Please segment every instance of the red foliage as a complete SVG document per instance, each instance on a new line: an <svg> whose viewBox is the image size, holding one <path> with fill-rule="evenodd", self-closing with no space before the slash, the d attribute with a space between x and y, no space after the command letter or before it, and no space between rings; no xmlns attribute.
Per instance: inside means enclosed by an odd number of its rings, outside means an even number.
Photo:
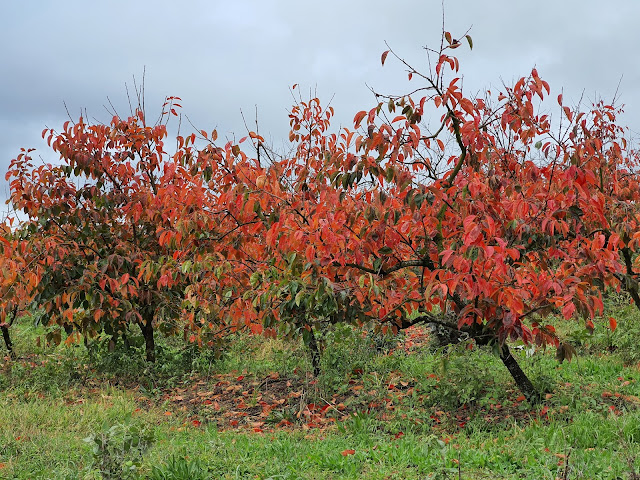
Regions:
<svg viewBox="0 0 640 480"><path fill-rule="evenodd" d="M508 339L559 345L554 328L545 318L556 313L567 319L580 316L588 323L603 310L602 293L606 288L626 289L639 306L637 265L633 257L638 248L638 154L628 148L613 106L600 103L585 112L560 104L562 118L554 124L548 115L538 113L539 104L551 91L535 70L495 96L466 97L460 87L459 61L448 53L462 44L446 32L433 71L422 74L408 65L410 78L423 82L413 96L376 96L384 101L354 116L354 127L330 133L332 110L315 98L295 104L289 116L294 154L279 158L264 146L264 138L252 132L237 144L216 145L217 133L200 132L207 146L197 150L195 135L179 139L174 155L164 152L165 124L148 126L141 110L127 120L115 117L110 125L65 124L63 132L44 131L52 148L60 154L61 164L35 166L26 150L12 162L7 178L11 180L11 201L30 217L21 228L23 243L3 247L29 252L23 281L5 277L5 284L22 285L14 296L24 302L33 296L55 323L73 325L85 335L103 329L116 333L125 324L163 325L168 333L182 331L191 341L210 342L224 332L246 326L256 333L302 335L310 346L315 345L314 328L328 323L373 321L384 331L401 329L420 322L437 323L465 331L478 342L503 344ZM244 153L240 144L246 141L256 150L256 159ZM177 98L170 98L163 111L175 113ZM436 125L423 125L426 117L440 118Z"/></svg>

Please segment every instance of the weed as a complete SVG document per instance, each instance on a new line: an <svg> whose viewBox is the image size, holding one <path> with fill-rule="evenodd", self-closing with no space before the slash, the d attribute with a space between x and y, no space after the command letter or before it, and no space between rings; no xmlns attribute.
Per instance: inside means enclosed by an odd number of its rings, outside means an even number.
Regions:
<svg viewBox="0 0 640 480"><path fill-rule="evenodd" d="M92 469L98 471L104 480L118 480L135 477L142 464L144 454L151 445L154 439L153 434L149 429L135 425L119 423L103 429L99 432L90 435L83 440L91 447L93 458Z"/></svg>
<svg viewBox="0 0 640 480"><path fill-rule="evenodd" d="M149 480L206 480L210 478L208 470L199 459L189 459L183 455L178 456L172 455L168 461L159 466L153 466Z"/></svg>

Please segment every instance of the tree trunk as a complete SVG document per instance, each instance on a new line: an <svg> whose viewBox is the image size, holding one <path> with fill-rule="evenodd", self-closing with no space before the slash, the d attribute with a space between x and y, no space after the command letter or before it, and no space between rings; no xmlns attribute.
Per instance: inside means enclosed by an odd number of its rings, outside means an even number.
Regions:
<svg viewBox="0 0 640 480"><path fill-rule="evenodd" d="M147 319L146 322L138 322L145 341L146 360L151 363L155 363L156 358L155 355L155 346L153 325L151 319Z"/></svg>
<svg viewBox="0 0 640 480"><path fill-rule="evenodd" d="M321 358L321 354L313 329L309 330L309 335L308 346L310 350L312 365L315 377L319 376L321 372L321 368L320 364Z"/></svg>
<svg viewBox="0 0 640 480"><path fill-rule="evenodd" d="M13 346L9 331L9 327L6 325L2 325L0 328L1 329L5 344L11 358L15 358L15 353L13 349Z"/></svg>
<svg viewBox="0 0 640 480"><path fill-rule="evenodd" d="M9 327L12 326L17 316L18 311L18 307L16 304L13 309L11 319L8 323L4 323L0 326L5 344L11 358L15 360L15 353L13 349L13 344L10 336Z"/></svg>
<svg viewBox="0 0 640 480"><path fill-rule="evenodd" d="M542 399L540 394L533 385L530 380L512 355L506 343L502 347L500 357L506 367L509 371L519 389L529 402L532 405L538 404Z"/></svg>

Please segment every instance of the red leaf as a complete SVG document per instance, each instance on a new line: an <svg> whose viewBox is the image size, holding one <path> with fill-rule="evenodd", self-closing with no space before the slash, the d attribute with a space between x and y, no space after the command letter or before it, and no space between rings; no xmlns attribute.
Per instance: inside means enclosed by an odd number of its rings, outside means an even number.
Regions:
<svg viewBox="0 0 640 480"><path fill-rule="evenodd" d="M384 52L383 52L381 56L381 62L383 66L384 64L386 59L389 52L389 50L388 50Z"/></svg>
<svg viewBox="0 0 640 480"><path fill-rule="evenodd" d="M447 249L442 252L441 251L442 259L442 264L445 265L449 262L450 257L454 254L454 251L450 249Z"/></svg>
<svg viewBox="0 0 640 480"><path fill-rule="evenodd" d="M369 111L368 116L368 123L371 124L374 122L377 111L377 108L373 108Z"/></svg>
<svg viewBox="0 0 640 480"><path fill-rule="evenodd" d="M355 454L355 450L351 449L349 449L342 451L341 454L346 457L347 456Z"/></svg>
<svg viewBox="0 0 640 480"><path fill-rule="evenodd" d="M463 97L460 101L460 105L468 114L472 115L474 110L474 106L472 102L468 99Z"/></svg>
<svg viewBox="0 0 640 480"><path fill-rule="evenodd" d="M617 326L617 322L613 317L609 317L609 322L610 328L612 332L616 330Z"/></svg>
<svg viewBox="0 0 640 480"><path fill-rule="evenodd" d="M562 311L564 318L567 319L571 318L574 313L576 309L575 305L571 302L567 302L563 308Z"/></svg>

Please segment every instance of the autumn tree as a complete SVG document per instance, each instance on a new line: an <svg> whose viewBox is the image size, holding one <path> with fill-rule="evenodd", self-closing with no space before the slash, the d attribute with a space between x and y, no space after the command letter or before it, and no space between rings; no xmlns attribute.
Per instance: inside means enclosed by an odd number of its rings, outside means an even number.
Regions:
<svg viewBox="0 0 640 480"><path fill-rule="evenodd" d="M42 134L59 157L59 163L35 164L30 150L25 150L12 161L7 177L11 186L11 203L29 217L18 229L34 256L28 270L37 276L34 304L45 311L45 323L62 326L71 334L70 341L82 335L92 336L101 331L114 337L125 334L129 325L138 325L145 340L147 361L155 361L154 330L158 328L168 334L184 332L196 326L184 321L186 290L194 281L194 273L185 263L201 249L210 251L218 246L212 239L222 238L221 228L235 229L237 224L229 225L226 205L219 203L217 195L224 187L212 184L227 175L218 166L221 155L214 147L199 152L192 146L196 136L178 137L176 153L170 155L165 151L166 123L168 115L176 115L177 98L168 98L159 121L153 125L147 124L145 113L139 108L126 120L115 115L110 124L89 124L82 117L77 123L66 122L60 134L49 128ZM61 330L50 332L50 340L61 341ZM203 309L192 308L190 318ZM217 265L211 263L213 255L208 258L213 271Z"/></svg>
<svg viewBox="0 0 640 480"><path fill-rule="evenodd" d="M326 312L316 314L329 318L336 312L352 311L357 322L365 318L394 331L422 322L464 332L478 344L492 344L522 391L532 403L541 397L511 354L507 341L519 339L527 343L560 345L549 315L558 314L568 319L580 314L588 321L603 311L602 290L608 286L637 287L637 272L630 247L637 247L636 223L637 157L625 151L613 107L599 104L591 112L577 112L561 104L560 135L554 133L550 116L536 113L538 102L550 95L550 87L535 71L499 93L469 98L460 90L459 61L448 52L463 45L446 32L440 49L428 52L435 57L433 70L423 74L396 56L408 70L410 78L421 82L412 95L392 96L376 95L380 101L373 109L355 114L355 130L345 129L334 135L327 132L328 113L314 104L304 104L292 113L291 139L299 146L283 177L293 179L290 200L281 204L277 222L272 225L266 242L286 288L273 288L277 275L268 276L260 306L268 306L270 297L276 304L314 311L324 300ZM432 127L421 122L427 114L441 120ZM383 64L391 52L382 54ZM471 37L462 39L471 46Z"/></svg>

